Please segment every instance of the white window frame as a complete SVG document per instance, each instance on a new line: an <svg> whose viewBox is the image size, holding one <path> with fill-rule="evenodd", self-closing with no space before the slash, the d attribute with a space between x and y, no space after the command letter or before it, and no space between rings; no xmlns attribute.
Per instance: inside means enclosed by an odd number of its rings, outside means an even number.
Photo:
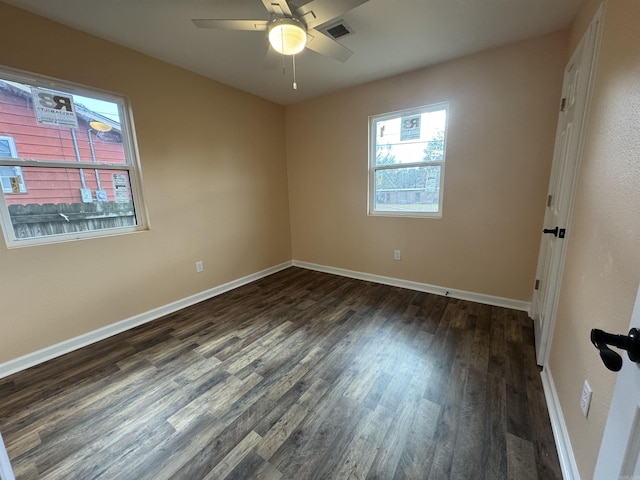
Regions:
<svg viewBox="0 0 640 480"><path fill-rule="evenodd" d="M448 136L449 102L440 103L406 109L383 114L369 116L368 180L368 215L375 216L409 217L428 218L441 218L443 209L443 190L445 169L447 134ZM410 163L400 163L385 165L376 165L377 127L377 122L442 110L446 111L442 161L427 161L423 160ZM416 167L425 167L428 166L440 166L438 212L427 212L414 210L400 211L391 211L375 210L375 190L376 172L384 170L402 169Z"/></svg>
<svg viewBox="0 0 640 480"><path fill-rule="evenodd" d="M55 161L31 159L17 157L12 159L0 158L0 165L22 167L49 167L70 169L97 168L101 170L128 171L134 211L137 225L38 237L16 238L4 194L0 193L0 222L7 247L10 248L57 243L84 239L105 237L139 232L149 229L148 215L144 203L142 191L142 176L132 112L128 100L125 96L95 88L19 70L0 65L0 75L2 79L63 92L111 102L118 105L120 127L126 163L111 163L88 164L84 162Z"/></svg>
<svg viewBox="0 0 640 480"><path fill-rule="evenodd" d="M10 136L0 135L0 142L5 140L8 144L11 156L10 158L17 158L17 151L14 138ZM26 193L26 188L21 168L17 166L11 168L15 169L14 170L14 174L20 178L20 193ZM11 188L6 188L2 186L3 193L7 193L12 194ZM6 156L2 158L7 158Z"/></svg>

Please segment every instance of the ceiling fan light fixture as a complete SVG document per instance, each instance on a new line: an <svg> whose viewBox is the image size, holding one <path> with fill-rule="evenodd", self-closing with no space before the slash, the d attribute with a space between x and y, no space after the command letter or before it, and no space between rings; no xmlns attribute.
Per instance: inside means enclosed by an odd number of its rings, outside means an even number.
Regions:
<svg viewBox="0 0 640 480"><path fill-rule="evenodd" d="M273 21L269 26L268 37L270 45L279 53L286 55L294 55L302 51L305 47L307 39L306 32L301 22L292 18L280 18Z"/></svg>

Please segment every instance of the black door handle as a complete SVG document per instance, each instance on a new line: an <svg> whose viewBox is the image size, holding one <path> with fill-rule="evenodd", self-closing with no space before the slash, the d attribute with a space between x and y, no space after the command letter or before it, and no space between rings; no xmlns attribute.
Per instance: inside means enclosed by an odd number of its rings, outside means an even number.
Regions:
<svg viewBox="0 0 640 480"><path fill-rule="evenodd" d="M626 350L630 359L635 362L640 362L640 331L635 328L631 328L628 335L621 335L611 334L598 329L592 329L591 334L591 341L599 351L602 360L607 368L613 371L619 371L622 366L622 357L616 352L610 349L608 345L611 345Z"/></svg>
<svg viewBox="0 0 640 480"><path fill-rule="evenodd" d="M543 229L543 233L546 234L552 234L556 237L563 238L565 238L566 230L567 229L562 228L562 229L557 226L553 229Z"/></svg>

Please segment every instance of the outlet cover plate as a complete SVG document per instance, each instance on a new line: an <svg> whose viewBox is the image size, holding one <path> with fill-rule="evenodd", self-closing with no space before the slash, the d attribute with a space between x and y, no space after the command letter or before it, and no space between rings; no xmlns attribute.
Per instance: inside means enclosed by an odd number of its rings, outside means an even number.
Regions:
<svg viewBox="0 0 640 480"><path fill-rule="evenodd" d="M592 395L592 390L587 380L585 380L583 386L580 402L581 409L584 416L587 417L591 401Z"/></svg>

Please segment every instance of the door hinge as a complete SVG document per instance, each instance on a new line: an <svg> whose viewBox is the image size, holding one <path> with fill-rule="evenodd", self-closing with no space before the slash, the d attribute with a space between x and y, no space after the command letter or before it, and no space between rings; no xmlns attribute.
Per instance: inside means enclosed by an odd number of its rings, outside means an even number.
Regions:
<svg viewBox="0 0 640 480"><path fill-rule="evenodd" d="M559 229L558 233L558 237L561 238L565 238L566 233L566 229Z"/></svg>
<svg viewBox="0 0 640 480"><path fill-rule="evenodd" d="M548 195L547 203L547 207L551 207L552 203L553 195Z"/></svg>
<svg viewBox="0 0 640 480"><path fill-rule="evenodd" d="M534 290L535 288L535 290L539 290L540 284L540 280L538 279L536 279L535 284Z"/></svg>
<svg viewBox="0 0 640 480"><path fill-rule="evenodd" d="M560 111L563 112L565 111L566 107L566 98L562 98L561 102L561 106Z"/></svg>

